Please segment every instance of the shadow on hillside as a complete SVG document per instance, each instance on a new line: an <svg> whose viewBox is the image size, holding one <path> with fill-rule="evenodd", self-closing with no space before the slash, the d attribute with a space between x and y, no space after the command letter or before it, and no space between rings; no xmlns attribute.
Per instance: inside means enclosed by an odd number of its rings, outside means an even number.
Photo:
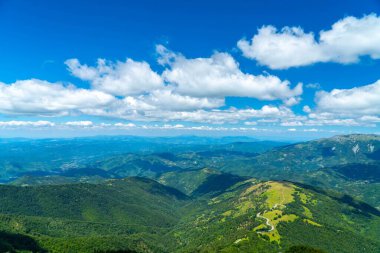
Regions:
<svg viewBox="0 0 380 253"><path fill-rule="evenodd" d="M200 185L193 193L192 195L195 196L200 196L208 194L213 194L210 196L215 196L223 192L233 185L241 181L243 181L247 179L246 177L243 177L231 174L226 173L222 173L224 174L210 175L207 179L207 180Z"/></svg>
<svg viewBox="0 0 380 253"><path fill-rule="evenodd" d="M43 253L47 252L47 251L40 247L36 241L32 238L26 235L10 233L8 232L0 231L0 252L13 252L24 251L39 252Z"/></svg>

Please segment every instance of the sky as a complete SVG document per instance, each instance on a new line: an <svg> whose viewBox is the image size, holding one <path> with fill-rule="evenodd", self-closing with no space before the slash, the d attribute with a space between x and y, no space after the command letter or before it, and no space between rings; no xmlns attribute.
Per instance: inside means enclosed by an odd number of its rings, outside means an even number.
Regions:
<svg viewBox="0 0 380 253"><path fill-rule="evenodd" d="M162 1L144 0L138 1L100 0L84 1L0 0L0 137L57 137L120 134L136 135L244 135L270 139L309 139L340 134L359 133L380 133L380 1L321 0L301 1L204 1Z"/></svg>

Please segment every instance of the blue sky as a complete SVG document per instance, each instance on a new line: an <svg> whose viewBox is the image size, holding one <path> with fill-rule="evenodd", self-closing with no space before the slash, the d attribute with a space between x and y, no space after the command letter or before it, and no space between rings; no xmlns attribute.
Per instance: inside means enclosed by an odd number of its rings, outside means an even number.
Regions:
<svg viewBox="0 0 380 253"><path fill-rule="evenodd" d="M277 138L311 138L351 132L380 133L380 75L380 1L263 1L134 1L34 1L0 0L0 136L61 136L107 134L140 134L157 135L180 134L225 135L247 135Z"/></svg>

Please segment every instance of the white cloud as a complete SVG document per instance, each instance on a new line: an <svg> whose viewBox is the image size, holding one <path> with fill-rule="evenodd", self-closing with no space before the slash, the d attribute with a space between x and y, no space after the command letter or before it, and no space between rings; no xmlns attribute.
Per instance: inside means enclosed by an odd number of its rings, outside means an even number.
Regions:
<svg viewBox="0 0 380 253"><path fill-rule="evenodd" d="M364 86L352 88L353 89L334 89L329 92L323 91L317 92L315 100L318 111L338 114L351 115L380 115L380 80L372 84Z"/></svg>
<svg viewBox="0 0 380 253"><path fill-rule="evenodd" d="M275 123L279 122L279 119L277 118L263 118L265 119L261 119L257 120L258 122L263 123Z"/></svg>
<svg viewBox="0 0 380 253"><path fill-rule="evenodd" d="M55 126L55 123L48 121L41 121L43 120L37 121L18 121L12 120L14 121L0 121L0 127L50 127Z"/></svg>
<svg viewBox="0 0 380 253"><path fill-rule="evenodd" d="M266 74L257 76L243 73L232 56L226 53L215 53L209 58L188 59L181 55L170 51L161 45L157 45L157 52L161 57L157 60L166 67L161 74L154 72L146 62L137 62L129 59L125 62L118 62L114 63L100 59L95 67L82 64L76 59L67 60L66 64L73 75L91 83L93 90L98 90L116 96L113 102L103 107L84 108L80 111L84 114L145 121L158 120L167 121L184 119L186 122L193 118L197 122L204 120L209 122L213 119L207 116L217 118L220 123L222 116L214 116L223 114L224 110L214 110L225 105L225 97L230 96L251 97L263 100L282 100L286 106L292 106L300 101L299 97L302 93L302 83L291 89L289 81L282 81L277 77ZM239 115L233 117L229 116L226 121L235 121ZM227 111L226 115L232 114ZM271 107L262 107L266 109Z"/></svg>
<svg viewBox="0 0 380 253"><path fill-rule="evenodd" d="M155 112L155 115L150 115L152 116L174 121L180 121L199 122L216 124L231 123L235 123L256 118L279 118L292 117L294 116L293 112L289 109L285 107L264 106L260 109L241 109L231 108L222 110L216 109L208 111L204 110L200 110L185 112L171 112L165 111L159 112Z"/></svg>
<svg viewBox="0 0 380 253"><path fill-rule="evenodd" d="M310 128L312 129L305 129L302 131L307 132L318 132L319 130L315 128Z"/></svg>
<svg viewBox="0 0 380 253"><path fill-rule="evenodd" d="M114 126L122 128L132 128L137 126L133 123L115 123Z"/></svg>
<svg viewBox="0 0 380 253"><path fill-rule="evenodd" d="M330 119L313 119L307 120L304 124L308 126L328 126L326 125L333 126L369 126L371 125L365 124L361 124L354 119L350 118L342 118L344 119L336 118L332 118Z"/></svg>
<svg viewBox="0 0 380 253"><path fill-rule="evenodd" d="M293 128L289 128L288 131L293 132L297 131L297 129Z"/></svg>
<svg viewBox="0 0 380 253"><path fill-rule="evenodd" d="M347 115L331 113L332 112L324 112L319 111L315 112L311 112L302 122L305 126L354 126L375 127L376 122L375 118L367 116L364 119L363 117L359 118L361 115L351 115L352 117Z"/></svg>
<svg viewBox="0 0 380 253"><path fill-rule="evenodd" d="M303 112L307 113L311 113L312 110L311 109L308 105L304 105L306 106L303 106Z"/></svg>
<svg viewBox="0 0 380 253"><path fill-rule="evenodd" d="M70 126L88 127L93 126L93 122L91 121L69 121L71 122L66 122L65 125Z"/></svg>
<svg viewBox="0 0 380 253"><path fill-rule="evenodd" d="M88 129L111 128L118 130L139 129L180 129L230 131L254 131L258 129L248 126L254 126L258 123L272 125L289 127L322 126L328 125L339 126L376 126L380 121L380 80L370 85L349 89L335 89L329 92L325 91L317 92L313 109L306 105L302 109L308 116L296 115L289 107L301 102L302 84L292 88L288 82L267 74L258 76L243 73L231 55L224 53L215 53L209 58L188 59L163 47L158 50L161 55L160 62L167 66L161 75L153 72L147 63L130 60L124 62L110 63L100 59L96 67L83 66L75 59L66 62L74 75L91 82L92 88L79 88L71 84L53 83L36 79L19 81L9 84L0 83L0 113L40 116L87 115L121 119L134 122L161 122L163 125L147 126L139 126L133 123L101 123L97 124L87 120L58 123L47 121L0 121L0 127L58 127L63 129L74 128L84 128ZM251 107L240 109L225 105L226 96L252 97L263 100L283 100L282 106L266 105L256 109ZM132 85L118 89L110 79L120 84L139 77L145 71L158 76L157 83L152 86L148 85L137 88ZM236 124L236 127L195 126L191 128L180 123L189 122L208 124ZM119 90L121 92L115 92L107 88Z"/></svg>
<svg viewBox="0 0 380 253"><path fill-rule="evenodd" d="M380 117L376 116L372 116L367 115L360 117L359 120L366 122L380 123Z"/></svg>
<svg viewBox="0 0 380 253"><path fill-rule="evenodd" d="M174 93L172 90L167 89L158 90L154 91L148 96L140 97L141 101L161 109L170 110L176 110L174 111L185 110L183 111L198 109L202 108L207 109L212 108L216 108L220 107L224 105L224 98L210 98L204 97L200 98L196 97L192 97L187 95L182 95Z"/></svg>
<svg viewBox="0 0 380 253"><path fill-rule="evenodd" d="M209 58L202 58L188 59L179 54L175 54L165 49L161 46L158 51L161 55L160 63L165 63L170 67L162 73L163 79L172 86L174 91L180 94L195 97L206 97L223 98L227 96L246 97L250 97L262 100L285 100L302 95L302 83L292 89L289 82L280 80L278 77L271 75L255 75L244 73L240 70L239 65L232 56L226 53L215 53ZM293 104L298 99L294 99L289 102Z"/></svg>
<svg viewBox="0 0 380 253"><path fill-rule="evenodd" d="M258 30L258 34L253 37L251 42L244 39L240 40L237 45L245 57L257 60L261 65L265 65L273 69L280 69L297 66L307 65L314 62L320 61L321 54L319 46L315 41L313 33L306 34L300 27L285 27L279 33L276 28L272 26L265 26Z"/></svg>
<svg viewBox="0 0 380 253"><path fill-rule="evenodd" d="M333 24L330 30L319 32L319 39L316 39L313 33L306 33L301 27L285 27L278 31L274 26L265 26L259 29L257 34L249 41L245 39L241 39L237 44L245 57L257 60L261 65L265 65L273 69L285 69L291 67L303 66L321 62L334 62L346 64L357 62L361 56L368 56L374 59L380 59L380 18L376 14L372 14L359 18L350 16L340 20Z"/></svg>
<svg viewBox="0 0 380 253"><path fill-rule="evenodd" d="M304 124L300 121L285 121L287 122L283 122L279 125L284 126L290 127L299 126L303 126Z"/></svg>
<svg viewBox="0 0 380 253"><path fill-rule="evenodd" d="M216 124L231 123L236 123L243 121L259 118L271 118L269 119L278 118L291 118L295 117L294 113L287 107L264 106L260 109L239 109L233 108L205 110L201 109L186 111L175 111L155 109L151 110L144 110L128 109L128 107L116 106L114 108L105 110L98 110L98 109L87 112L89 114L99 116L104 116L134 121L174 121L195 122Z"/></svg>
<svg viewBox="0 0 380 253"><path fill-rule="evenodd" d="M299 97L292 97L284 101L284 105L288 106L289 107L299 104L299 103L301 100L301 98Z"/></svg>
<svg viewBox="0 0 380 253"><path fill-rule="evenodd" d="M162 127L165 129L180 129L184 128L184 125L182 124L177 124L173 125L169 124L166 124Z"/></svg>
<svg viewBox="0 0 380 253"><path fill-rule="evenodd" d="M20 114L43 115L66 115L72 113L77 113L85 109L102 108L115 101L114 97L108 94L98 91L77 88L71 85L65 86L59 83L49 83L49 82L36 79L32 79L30 80L16 81L15 83L9 84L0 83L0 112L6 114Z"/></svg>
<svg viewBox="0 0 380 253"><path fill-rule="evenodd" d="M163 84L161 76L151 69L148 63L144 62L138 62L128 58L125 62L109 62L103 59L98 59L97 66L93 67L81 64L78 59L70 59L65 62L71 74L83 80L88 81L92 84L93 88L102 91L118 96L134 95L149 92L155 89L161 88Z"/></svg>
<svg viewBox="0 0 380 253"><path fill-rule="evenodd" d="M243 123L245 124L243 125L252 126L257 125L257 122L253 121L248 121Z"/></svg>

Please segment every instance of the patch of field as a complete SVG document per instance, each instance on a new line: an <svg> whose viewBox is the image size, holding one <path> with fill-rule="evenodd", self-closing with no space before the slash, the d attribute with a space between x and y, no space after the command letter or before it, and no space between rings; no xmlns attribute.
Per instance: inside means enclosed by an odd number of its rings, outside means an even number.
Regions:
<svg viewBox="0 0 380 253"><path fill-rule="evenodd" d="M303 219L303 221L311 225L312 225L316 226L321 227L322 225L318 223L308 219Z"/></svg>
<svg viewBox="0 0 380 253"><path fill-rule="evenodd" d="M267 218L272 221L274 221L275 218L279 218L282 214L282 211L280 210L273 210L271 211L265 212L262 216Z"/></svg>
<svg viewBox="0 0 380 253"><path fill-rule="evenodd" d="M275 242L280 243L281 236L280 235L276 229L270 232L264 233L262 233L268 236L270 241L271 242Z"/></svg>
<svg viewBox="0 0 380 253"><path fill-rule="evenodd" d="M303 206L304 211L303 214L308 218L312 219L313 217L312 213L307 207Z"/></svg>
<svg viewBox="0 0 380 253"><path fill-rule="evenodd" d="M300 199L303 204L306 204L309 199L309 198L305 193L299 192Z"/></svg>
<svg viewBox="0 0 380 253"><path fill-rule="evenodd" d="M298 218L299 217L293 214L285 215L282 214L284 213L280 210L272 210L274 211L270 211L263 214L263 217L265 217L269 219L271 224L276 228L276 225L280 222L291 222Z"/></svg>
<svg viewBox="0 0 380 253"><path fill-rule="evenodd" d="M277 223L280 222L291 222L295 221L298 217L299 216L292 214L288 214L290 215L283 215L280 219L279 218Z"/></svg>
<svg viewBox="0 0 380 253"><path fill-rule="evenodd" d="M267 198L266 202L269 208L273 208L277 205L285 205L294 201L293 192L294 194L295 190L294 187L289 184L281 182L270 182L266 183L271 187L265 192L265 194Z"/></svg>

